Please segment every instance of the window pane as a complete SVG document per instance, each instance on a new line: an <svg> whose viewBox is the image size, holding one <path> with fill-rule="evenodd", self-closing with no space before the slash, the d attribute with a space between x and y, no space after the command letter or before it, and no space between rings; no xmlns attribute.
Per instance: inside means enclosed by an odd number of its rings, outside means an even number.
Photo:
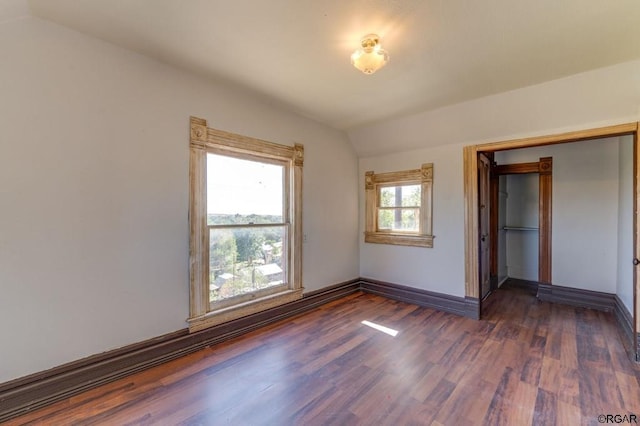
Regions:
<svg viewBox="0 0 640 426"><path fill-rule="evenodd" d="M380 198L379 203L380 207L415 207L420 206L421 196L421 185L399 185L397 186L380 187Z"/></svg>
<svg viewBox="0 0 640 426"><path fill-rule="evenodd" d="M378 212L378 229L389 230L393 229L395 209L380 209Z"/></svg>
<svg viewBox="0 0 640 426"><path fill-rule="evenodd" d="M283 200L284 166L280 165L260 162L213 154L207 154L207 215L208 225L283 223Z"/></svg>
<svg viewBox="0 0 640 426"><path fill-rule="evenodd" d="M286 226L270 226L268 227L253 227L222 229L210 229L210 277L209 281L211 302L245 294L284 283L286 275Z"/></svg>
<svg viewBox="0 0 640 426"><path fill-rule="evenodd" d="M401 187L402 189L402 207L415 207L420 206L421 202L421 185L406 185Z"/></svg>
<svg viewBox="0 0 640 426"><path fill-rule="evenodd" d="M396 187L380 187L379 206L381 207L395 207L395 191Z"/></svg>
<svg viewBox="0 0 640 426"><path fill-rule="evenodd" d="M404 231L407 232L419 232L419 208L389 208L387 209L378 209L378 230Z"/></svg>
<svg viewBox="0 0 640 426"><path fill-rule="evenodd" d="M396 223L397 228L406 231L412 231L419 232L419 209L401 209L401 219L400 224Z"/></svg>

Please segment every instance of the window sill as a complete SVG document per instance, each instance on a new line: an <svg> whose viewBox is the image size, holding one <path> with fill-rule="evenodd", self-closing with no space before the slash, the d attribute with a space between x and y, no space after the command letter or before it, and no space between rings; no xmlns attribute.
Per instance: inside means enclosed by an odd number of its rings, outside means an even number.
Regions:
<svg viewBox="0 0 640 426"><path fill-rule="evenodd" d="M402 234L380 233L365 232L365 243L371 243L397 245L420 247L432 248L434 236L430 235L410 235Z"/></svg>
<svg viewBox="0 0 640 426"><path fill-rule="evenodd" d="M188 319L190 333L198 331L226 322L269 309L290 302L301 299L303 290L303 289L288 290L265 296L236 305L209 312L204 315Z"/></svg>

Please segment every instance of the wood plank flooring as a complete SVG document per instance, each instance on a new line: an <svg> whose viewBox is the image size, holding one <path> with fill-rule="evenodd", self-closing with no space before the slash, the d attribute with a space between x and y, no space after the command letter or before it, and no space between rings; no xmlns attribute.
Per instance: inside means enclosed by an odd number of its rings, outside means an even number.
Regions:
<svg viewBox="0 0 640 426"><path fill-rule="evenodd" d="M82 394L11 421L11 425L35 424L58 425L226 425L495 425L559 425L598 424L598 414L636 415L640 423L640 367L629 360L612 314L536 301L524 288L499 289L486 303L485 320L477 321L360 292L316 310ZM365 320L399 331L395 337L361 323Z"/></svg>

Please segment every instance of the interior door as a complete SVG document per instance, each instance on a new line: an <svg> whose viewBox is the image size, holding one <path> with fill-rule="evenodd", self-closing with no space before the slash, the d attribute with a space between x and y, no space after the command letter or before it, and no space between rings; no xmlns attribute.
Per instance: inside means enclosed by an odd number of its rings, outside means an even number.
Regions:
<svg viewBox="0 0 640 426"><path fill-rule="evenodd" d="M478 156L478 176L479 226L479 244L480 264L479 262L480 300L488 295L491 289L490 280L490 184L490 159L484 154L480 153Z"/></svg>

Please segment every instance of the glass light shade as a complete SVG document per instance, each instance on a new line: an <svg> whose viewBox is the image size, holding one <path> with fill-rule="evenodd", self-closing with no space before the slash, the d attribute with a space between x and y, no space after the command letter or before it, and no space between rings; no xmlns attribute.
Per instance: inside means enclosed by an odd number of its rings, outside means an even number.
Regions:
<svg viewBox="0 0 640 426"><path fill-rule="evenodd" d="M386 64L389 59L389 54L379 45L379 37L374 34L370 34L361 39L361 48L357 49L351 56L351 62L354 67L366 74L372 74Z"/></svg>

